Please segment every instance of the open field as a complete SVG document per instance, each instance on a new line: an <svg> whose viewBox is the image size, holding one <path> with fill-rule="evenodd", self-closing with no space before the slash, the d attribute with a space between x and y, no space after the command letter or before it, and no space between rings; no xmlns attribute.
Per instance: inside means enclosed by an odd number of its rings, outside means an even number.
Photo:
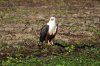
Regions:
<svg viewBox="0 0 100 66"><path fill-rule="evenodd" d="M54 1L48 0L4 0L0 0L0 59L1 65L6 66L15 66L17 63L17 66L24 66L22 65L26 64L26 66L31 66L32 63L33 65L34 66L78 66L99 66L100 64L100 19L100 1L98 0L53 0ZM40 50L39 50L37 45L39 44L39 32L42 26L47 23L49 19L51 16L55 16L59 27L58 30L58 32L55 38L55 45L53 46L46 46L48 45L44 44L44 49Z"/></svg>

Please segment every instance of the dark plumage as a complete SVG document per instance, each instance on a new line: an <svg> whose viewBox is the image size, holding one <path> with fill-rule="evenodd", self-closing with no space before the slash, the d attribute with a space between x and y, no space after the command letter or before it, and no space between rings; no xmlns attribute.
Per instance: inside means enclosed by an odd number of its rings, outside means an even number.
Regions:
<svg viewBox="0 0 100 66"><path fill-rule="evenodd" d="M46 41L44 42L48 43L48 45L52 45L51 44L53 45L53 41L52 40L55 36L56 35L58 26L55 21L55 17L51 17L49 23L48 21L47 25L43 26L40 32L40 40L39 38L40 42L44 43L42 42Z"/></svg>
<svg viewBox="0 0 100 66"><path fill-rule="evenodd" d="M46 26L43 26L40 32L40 42L43 42L46 38L47 34L48 36L49 25L44 25Z"/></svg>

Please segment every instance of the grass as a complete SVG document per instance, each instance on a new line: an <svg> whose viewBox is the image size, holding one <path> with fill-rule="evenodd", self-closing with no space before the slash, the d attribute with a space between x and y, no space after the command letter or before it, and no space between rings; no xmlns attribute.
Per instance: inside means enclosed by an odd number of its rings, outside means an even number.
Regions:
<svg viewBox="0 0 100 66"><path fill-rule="evenodd" d="M80 53L77 57L74 53L73 53L69 55L65 56L67 55L60 55L56 56L54 55L50 55L46 57L36 57L32 55L25 58L17 58L7 57L7 59L6 60L2 60L1 65L4 66L32 66L30 65L37 66L99 66L100 64L100 58L99 60L100 56L98 55L95 56L97 57L91 58L87 56L85 56L90 54L87 54L87 51ZM99 53L100 49L98 48L97 50L96 48L94 49L91 49L92 52L95 52L96 49L96 52L98 51ZM87 50L88 50L88 53L89 53L90 52L88 48Z"/></svg>
<svg viewBox="0 0 100 66"><path fill-rule="evenodd" d="M94 34L100 36L100 30L98 30L95 28L89 28L88 31L96 33Z"/></svg>
<svg viewBox="0 0 100 66"><path fill-rule="evenodd" d="M4 0L0 0L0 65L3 66L99 66L100 64L100 38L99 19L99 2L96 0L92 1L92 0L87 1L81 0L80 1L74 0L76 1L70 0L58 0L60 1L52 0L54 1L46 0ZM47 23L50 17L50 16L54 16L57 18L57 22L59 26L59 30L56 37L56 42L54 46L49 46L45 44L44 43L44 48L41 50L38 49L38 45L39 31L42 26Z"/></svg>
<svg viewBox="0 0 100 66"><path fill-rule="evenodd" d="M4 53L7 54L5 53L9 54L3 58L2 59L3 55L1 58L0 63L1 66L32 66L30 65L37 66L99 66L100 64L100 48L98 47L84 46L86 45L80 46L80 44L76 46L74 45L65 45L66 43L62 41L58 40L60 41L59 45L50 46L46 45L43 46L45 46L44 49L40 50L38 48L36 45L33 44L37 42L32 41L34 40L28 39L26 39L22 42L20 42L16 45L8 45L8 44L3 42L2 45L0 52L0 53ZM60 44L61 42L61 46Z"/></svg>

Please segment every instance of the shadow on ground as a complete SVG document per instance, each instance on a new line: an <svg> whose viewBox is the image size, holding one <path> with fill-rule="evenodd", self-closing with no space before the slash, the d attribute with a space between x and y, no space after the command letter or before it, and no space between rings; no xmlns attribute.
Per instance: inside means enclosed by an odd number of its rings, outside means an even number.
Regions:
<svg viewBox="0 0 100 66"><path fill-rule="evenodd" d="M74 44L68 44L65 42L60 40L59 42L56 40L53 46L50 46L45 43L43 44L43 48L41 49L39 49L38 44L39 42L34 41L30 39L25 39L24 41L20 42L17 44L12 44L10 45L6 43L2 43L0 47L0 58L2 59L10 56L13 57L24 57L22 58L32 55L38 57L46 57L51 55L55 55L56 56L61 54L65 55L69 55L70 53L77 52L75 53L79 52L79 53L83 51L84 50L94 48L100 47L93 44L88 44L90 45L86 44L82 44L78 45Z"/></svg>

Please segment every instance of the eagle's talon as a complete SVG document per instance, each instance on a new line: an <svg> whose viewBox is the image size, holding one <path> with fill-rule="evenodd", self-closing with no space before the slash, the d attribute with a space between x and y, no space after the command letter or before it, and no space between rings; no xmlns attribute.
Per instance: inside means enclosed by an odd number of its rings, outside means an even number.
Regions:
<svg viewBox="0 0 100 66"><path fill-rule="evenodd" d="M53 41L51 41L51 45L54 45Z"/></svg>
<svg viewBox="0 0 100 66"><path fill-rule="evenodd" d="M52 45L51 44L48 40L48 45Z"/></svg>

